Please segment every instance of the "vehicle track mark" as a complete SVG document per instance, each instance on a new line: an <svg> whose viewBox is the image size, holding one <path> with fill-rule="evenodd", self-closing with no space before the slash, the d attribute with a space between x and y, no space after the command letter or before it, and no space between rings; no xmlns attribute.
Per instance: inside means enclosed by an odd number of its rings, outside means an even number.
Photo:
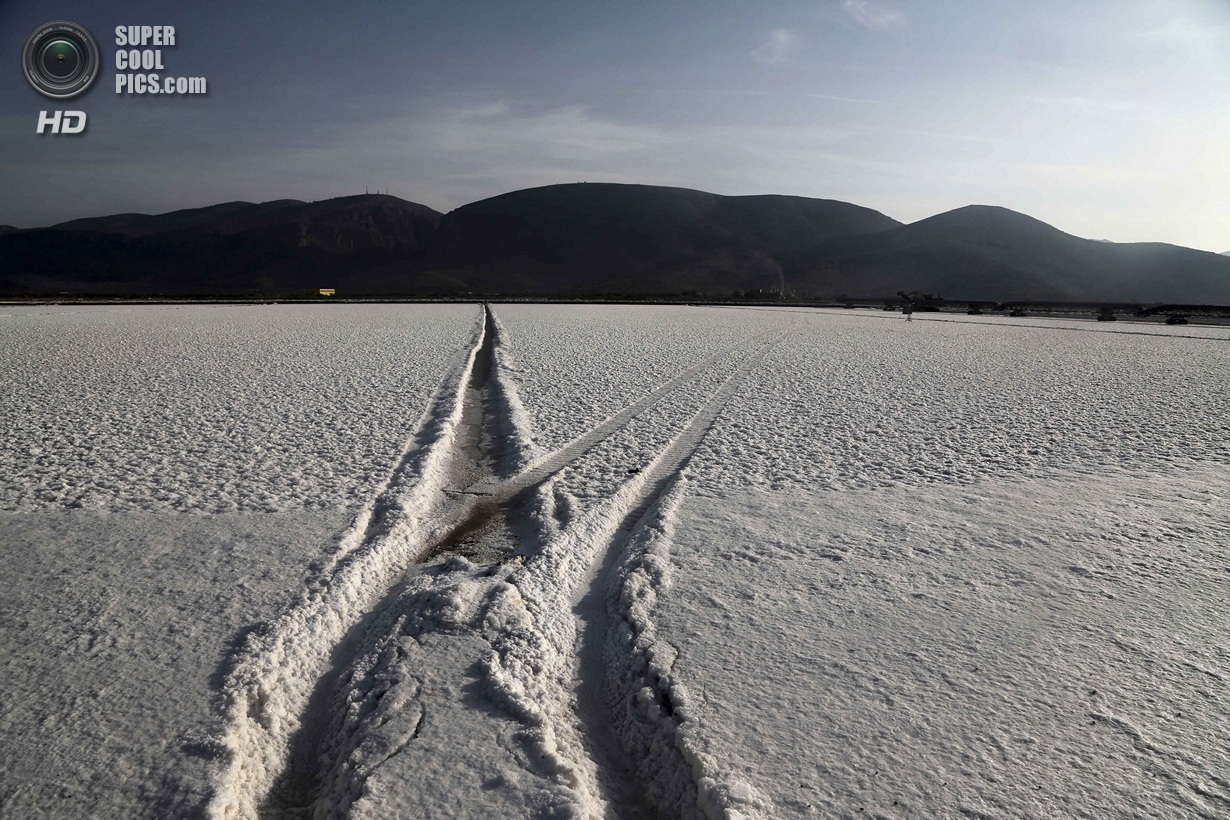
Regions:
<svg viewBox="0 0 1230 820"><path fill-rule="evenodd" d="M585 727L612 813L621 820L647 820L651 818L724 816L724 797L713 775L691 752L681 728L687 716L687 694L672 675L676 650L655 637L651 616L656 593L668 582L669 558L664 530L683 494L682 484L687 466L725 407L744 383L745 377L789 331L764 342L733 372L638 479L624 485L632 490L598 557L589 581L575 601L574 612L580 624L576 689L579 715Z"/></svg>
<svg viewBox="0 0 1230 820"><path fill-rule="evenodd" d="M223 747L207 812L213 818L313 813L324 787L320 777L331 768L318 760L332 722L328 704L342 674L371 646L371 632L380 638L408 568L441 549L456 552L463 539L494 517L505 517L493 530L507 530L508 508L525 504L545 481L704 370L757 340L730 347L679 374L575 440L505 480L495 476L501 459L491 451L500 444L496 422L503 423L491 394L496 326L494 314L485 306L471 347L455 364L430 403L381 492L359 512L332 555L318 566L301 599L265 630L252 632L235 655L225 662ZM418 734L422 712L412 735L392 748L401 749ZM449 492L449 484L472 482L465 490Z"/></svg>

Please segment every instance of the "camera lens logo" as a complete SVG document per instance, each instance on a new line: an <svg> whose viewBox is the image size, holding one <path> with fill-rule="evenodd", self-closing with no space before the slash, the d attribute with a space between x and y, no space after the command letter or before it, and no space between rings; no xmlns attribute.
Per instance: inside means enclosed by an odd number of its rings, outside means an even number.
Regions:
<svg viewBox="0 0 1230 820"><path fill-rule="evenodd" d="M86 90L98 75L100 64L99 50L93 37L82 26L66 21L54 21L41 26L30 35L25 44L22 57L24 73L32 86L46 96L59 99L72 97Z"/></svg>

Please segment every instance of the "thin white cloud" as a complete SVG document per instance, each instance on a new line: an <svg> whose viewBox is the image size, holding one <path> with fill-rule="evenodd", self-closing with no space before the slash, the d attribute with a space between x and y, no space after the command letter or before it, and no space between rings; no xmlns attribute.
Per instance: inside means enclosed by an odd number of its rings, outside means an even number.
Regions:
<svg viewBox="0 0 1230 820"><path fill-rule="evenodd" d="M1119 112L1138 113L1150 110L1147 106L1132 101L1114 100L1109 99L1101 100L1078 96L1022 96L1021 101L1039 105L1060 107L1078 111L1097 113Z"/></svg>
<svg viewBox="0 0 1230 820"><path fill-rule="evenodd" d="M1082 163L1005 163L998 170L1007 184L1036 189L1041 181L1048 183L1051 190L1062 191L1079 181L1088 192L1103 187L1110 187L1117 191L1129 191L1145 185L1154 185L1165 182L1168 178L1166 172L1144 168L1127 168L1117 165Z"/></svg>
<svg viewBox="0 0 1230 820"><path fill-rule="evenodd" d="M757 62L768 65L780 65L787 61L790 53L794 50L798 42L798 35L792 30L785 28L779 28L774 30L766 41L751 51L750 56Z"/></svg>
<svg viewBox="0 0 1230 820"><path fill-rule="evenodd" d="M1199 21L1180 16L1170 19L1165 23L1146 30L1131 32L1128 36L1180 43L1191 43L1215 41L1224 43L1229 32L1226 24L1207 21Z"/></svg>
<svg viewBox="0 0 1230 820"><path fill-rule="evenodd" d="M811 99L818 99L858 104L883 105L886 101L866 98L858 98L819 93L809 93L801 96Z"/></svg>
<svg viewBox="0 0 1230 820"><path fill-rule="evenodd" d="M452 118L458 121L480 120L510 114L510 106L503 101L470 108L457 109L452 114Z"/></svg>
<svg viewBox="0 0 1230 820"><path fill-rule="evenodd" d="M370 127L352 141L364 146L365 167L404 167L406 182L394 178L388 182L410 198L442 210L508 190L569 181L619 181L683 186L728 193L791 193L805 195L833 195L835 179L869 172L885 174L884 167L863 158L857 132L829 127L749 127L727 126L670 127L608 119L589 106L576 105L544 110L518 103L441 110L428 117L419 115ZM408 145L416 158L406 163Z"/></svg>
<svg viewBox="0 0 1230 820"><path fill-rule="evenodd" d="M889 127L865 126L866 130L870 132L890 134L902 134L925 137L937 140L986 145L1005 145L1004 140L975 134L939 131L934 131Z"/></svg>
<svg viewBox="0 0 1230 820"><path fill-rule="evenodd" d="M850 17L863 26L874 29L885 29L899 26L904 24L905 18L901 12L874 4L868 0L842 0L841 5L843 9Z"/></svg>
<svg viewBox="0 0 1230 820"><path fill-rule="evenodd" d="M524 112L502 102L479 107L453 110L426 121L416 119L404 124L420 143L442 154L526 159L533 156L537 162L548 158L552 161L585 165L638 155L674 141L663 132L650 126L627 125L594 117L586 106L574 105L544 111ZM396 135L401 129L393 128L387 131Z"/></svg>

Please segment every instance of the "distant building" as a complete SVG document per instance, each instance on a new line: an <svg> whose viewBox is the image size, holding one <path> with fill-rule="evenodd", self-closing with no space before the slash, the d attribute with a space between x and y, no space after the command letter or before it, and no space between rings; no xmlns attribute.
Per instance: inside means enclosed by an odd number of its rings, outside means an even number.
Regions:
<svg viewBox="0 0 1230 820"><path fill-rule="evenodd" d="M324 296L333 296L337 293L335 288L319 288L319 295Z"/></svg>

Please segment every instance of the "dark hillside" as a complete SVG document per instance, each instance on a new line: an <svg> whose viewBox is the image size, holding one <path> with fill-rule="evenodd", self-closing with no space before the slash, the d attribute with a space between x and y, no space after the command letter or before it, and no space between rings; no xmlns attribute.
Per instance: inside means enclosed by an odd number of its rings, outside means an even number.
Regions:
<svg viewBox="0 0 1230 820"><path fill-rule="evenodd" d="M997 300L1077 300L1082 301L1230 303L1230 260L1215 254L1159 243L1120 244L1074 237L1036 219L1000 207L969 206L871 236L845 237L827 241L796 255L787 265L787 277L798 294L870 296L917 290L958 298Z"/></svg>
<svg viewBox="0 0 1230 820"><path fill-rule="evenodd" d="M126 214L67 222L54 227L0 235L0 292L169 293L279 293L329 286L376 292L402 288L409 265L423 255L442 215L424 206L383 195L364 195L310 203L286 200L258 204L237 202L158 215Z"/></svg>
<svg viewBox="0 0 1230 820"><path fill-rule="evenodd" d="M884 230L901 224L879 212L842 202L782 196L726 197L693 190L655 186L581 183L523 190L472 203L449 213L441 222L432 261L467 278L478 291L502 292L511 287L521 292L560 293L673 293L692 291L719 294L751 289L779 290L782 285L781 257L831 237Z"/></svg>
<svg viewBox="0 0 1230 820"><path fill-rule="evenodd" d="M521 190L473 203L444 215L424 206L386 195L353 196L309 203L293 200L230 203L157 215L125 214L70 221L50 228L25 230L0 227L0 293L189 294L303 294L321 287L335 287L341 295L424 295L479 294L522 296L783 294L794 297L878 297L917 290L954 298L985 300L1056 300L1230 304L1230 257L1162 244L1121 244L1077 238L1030 217L1000 207L971 206L905 225L873 210L838 201L774 195L732 197L679 188L583 183Z"/></svg>

